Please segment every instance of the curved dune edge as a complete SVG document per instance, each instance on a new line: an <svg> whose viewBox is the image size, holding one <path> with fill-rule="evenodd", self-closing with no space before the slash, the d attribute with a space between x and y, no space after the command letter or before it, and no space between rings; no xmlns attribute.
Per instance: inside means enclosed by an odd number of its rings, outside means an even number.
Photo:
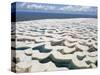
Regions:
<svg viewBox="0 0 100 75"><path fill-rule="evenodd" d="M32 52L31 54L33 55L27 55L25 51L17 51L17 57L15 58L19 58L19 61L16 65L18 65L18 67L16 66L17 68L15 69L19 72L26 72L27 68L28 70L28 72L32 72L43 71L48 71L52 70L50 71L57 70L61 70L74 69L91 68L89 67L95 68L96 66L95 64L97 60L97 56L93 57L89 57L88 54L89 53L76 52L72 54L67 54L63 55L63 54L56 50L53 50L49 53L42 53L37 50L32 51L34 52L30 51ZM53 66L48 66L48 70L46 67L48 62L49 63L52 65L53 64ZM29 63L34 64L32 68L32 64L30 67L28 64L31 64ZM41 70L40 66L43 67L44 67L44 69L42 68ZM58 65L63 64L62 67ZM87 61L90 62L88 65ZM67 67L70 65L72 67ZM78 56L81 58L76 57ZM28 50L29 52L29 49ZM19 54L19 57L18 56ZM52 64L51 63L52 61ZM23 65L20 65L21 64ZM44 65L41 65L42 64ZM24 66L25 65L27 66Z"/></svg>
<svg viewBox="0 0 100 75"><path fill-rule="evenodd" d="M17 64L16 63L16 68L17 72L32 72L45 71L54 71L57 70L55 71L59 70L57 71L64 70L68 70L68 69L63 67L61 68L56 67L56 66L53 62L49 62L45 64L40 63L38 60L34 60L30 62L21 62Z"/></svg>

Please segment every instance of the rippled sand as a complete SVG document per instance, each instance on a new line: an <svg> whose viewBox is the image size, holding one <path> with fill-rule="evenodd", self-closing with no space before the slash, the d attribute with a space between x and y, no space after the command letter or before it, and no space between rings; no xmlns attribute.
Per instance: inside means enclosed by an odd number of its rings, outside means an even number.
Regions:
<svg viewBox="0 0 100 75"><path fill-rule="evenodd" d="M15 34L14 32L15 28L13 26L12 29L12 43L14 43L15 36L16 38L16 48L14 44L12 44L12 49L13 49L17 49L16 50L16 55L14 55L12 57L12 70L18 72L28 72L47 71L53 71L64 70L77 69L92 68L96 68L97 66L97 26L97 19L91 18L79 18L75 19L52 19L36 20L30 21L16 22L16 36L13 35ZM13 52L15 52L14 50L12 50L12 52L14 54Z"/></svg>

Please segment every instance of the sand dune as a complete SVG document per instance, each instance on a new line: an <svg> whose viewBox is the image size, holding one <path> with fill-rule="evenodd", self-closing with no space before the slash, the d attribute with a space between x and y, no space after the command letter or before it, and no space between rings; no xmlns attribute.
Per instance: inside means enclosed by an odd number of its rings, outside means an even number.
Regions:
<svg viewBox="0 0 100 75"><path fill-rule="evenodd" d="M92 68L96 68L97 66L97 43L97 19L91 18L79 18L75 19L53 19L37 20L29 21L17 22L16 25L16 48L13 44L13 48L14 46L16 50L16 57L13 58L17 61L12 63L15 64L12 66L13 68L16 63L16 67L14 70L17 72L29 72L46 71L65 70L73 69ZM14 39L14 36L11 38ZM12 35L15 33L12 31L13 34Z"/></svg>

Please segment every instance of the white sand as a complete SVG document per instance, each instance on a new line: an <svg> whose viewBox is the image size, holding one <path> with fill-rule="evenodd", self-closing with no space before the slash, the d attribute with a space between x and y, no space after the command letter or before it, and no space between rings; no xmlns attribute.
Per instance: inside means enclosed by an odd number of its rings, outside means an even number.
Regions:
<svg viewBox="0 0 100 75"><path fill-rule="evenodd" d="M94 68L98 66L96 65L97 59L97 19L91 18L78 18L76 19L53 19L37 20L29 21L17 22L16 25L17 39L16 46L17 48L24 47L29 47L28 49L22 50L16 50L16 54L17 66L16 71L19 72L29 72L46 71L65 70L71 69L86 68ZM35 49L33 51L33 48L37 48ZM58 64L61 66L60 68L58 65ZM41 50L44 50L42 53ZM44 62L44 63L41 62L45 61ZM66 65L61 65L64 64ZM71 67L68 66L70 65Z"/></svg>

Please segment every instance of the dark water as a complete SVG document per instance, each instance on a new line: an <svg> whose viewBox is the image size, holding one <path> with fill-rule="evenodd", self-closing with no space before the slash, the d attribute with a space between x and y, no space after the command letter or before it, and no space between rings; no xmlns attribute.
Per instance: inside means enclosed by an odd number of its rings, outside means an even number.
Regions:
<svg viewBox="0 0 100 75"><path fill-rule="evenodd" d="M96 14L88 14L90 13L86 14L74 14L73 12L73 14L59 13L47 13L43 12L45 13L41 12L26 12L22 11L18 11L16 12L12 12L11 16L12 18L12 22L17 21L24 21L33 20L46 19L58 19L71 18L97 18Z"/></svg>

